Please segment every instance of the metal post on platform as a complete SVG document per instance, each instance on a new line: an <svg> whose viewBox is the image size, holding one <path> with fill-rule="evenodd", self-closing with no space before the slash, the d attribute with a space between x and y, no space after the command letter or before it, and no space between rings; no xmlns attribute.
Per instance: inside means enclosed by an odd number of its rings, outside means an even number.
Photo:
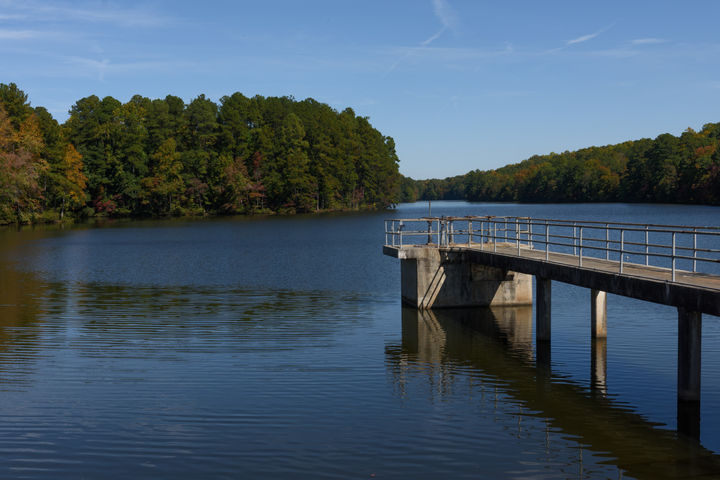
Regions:
<svg viewBox="0 0 720 480"><path fill-rule="evenodd" d="M493 222L493 226L494 230L493 237L493 252L496 252L497 250L497 224L494 220Z"/></svg>
<svg viewBox="0 0 720 480"><path fill-rule="evenodd" d="M549 259L549 225L547 219L545 222L545 254L546 252L545 260L548 261Z"/></svg>
<svg viewBox="0 0 720 480"><path fill-rule="evenodd" d="M533 249L532 242L533 237L532 234L532 220L529 216L528 219L528 244L529 248Z"/></svg>
<svg viewBox="0 0 720 480"><path fill-rule="evenodd" d="M605 225L606 231L605 240L606 260L609 260L609 224L607 224Z"/></svg>
<svg viewBox="0 0 720 480"><path fill-rule="evenodd" d="M404 224L402 220L399 223L398 229L399 235L399 245L401 248L403 244L402 241L402 232Z"/></svg>
<svg viewBox="0 0 720 480"><path fill-rule="evenodd" d="M573 222L572 239L573 237L573 255L577 255L576 240L577 231L576 226L576 222Z"/></svg>
<svg viewBox="0 0 720 480"><path fill-rule="evenodd" d="M438 218L437 223L438 226L437 231L437 242L438 248L440 248L441 242L441 222L440 218Z"/></svg>
<svg viewBox="0 0 720 480"><path fill-rule="evenodd" d="M428 245L432 244L432 220L428 220L427 222L428 228L428 239L427 241Z"/></svg>
<svg viewBox="0 0 720 480"><path fill-rule="evenodd" d="M482 220L481 222L480 236L481 242L481 250L484 250L484 245L485 241L484 234L484 223Z"/></svg>
<svg viewBox="0 0 720 480"><path fill-rule="evenodd" d="M696 267L697 247L697 228L693 228L693 272L696 272Z"/></svg>
<svg viewBox="0 0 720 480"><path fill-rule="evenodd" d="M646 224L645 229L645 265L648 266L649 264L649 233L648 228L649 228Z"/></svg>
<svg viewBox="0 0 720 480"><path fill-rule="evenodd" d="M582 267L582 246L583 232L583 228L581 225L579 228L579 267Z"/></svg>
<svg viewBox="0 0 720 480"><path fill-rule="evenodd" d="M620 234L620 272L618 273L622 274L623 272L623 267L624 259L623 255L624 251L624 231L625 230L621 229Z"/></svg>
<svg viewBox="0 0 720 480"><path fill-rule="evenodd" d="M472 227L472 221L470 220L468 220L468 246L469 248L472 244L472 238L473 234Z"/></svg>
<svg viewBox="0 0 720 480"><path fill-rule="evenodd" d="M672 232L672 246L671 269L671 279L674 283L675 280L676 272L676 232Z"/></svg>
<svg viewBox="0 0 720 480"><path fill-rule="evenodd" d="M520 233L520 229L519 218L516 218L516 235L517 255L519 256L521 255L520 248L520 238L521 234Z"/></svg>

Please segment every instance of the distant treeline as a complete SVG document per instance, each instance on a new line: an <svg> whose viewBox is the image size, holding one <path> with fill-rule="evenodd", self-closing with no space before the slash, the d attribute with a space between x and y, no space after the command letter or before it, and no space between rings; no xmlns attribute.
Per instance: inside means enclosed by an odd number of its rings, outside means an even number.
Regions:
<svg viewBox="0 0 720 480"><path fill-rule="evenodd" d="M340 112L310 98L299 102L290 97L246 97L238 92L220 99L219 105L201 95L187 104L175 95L153 100L137 95L126 103L107 97L88 96L75 103L66 122L61 125L42 107L31 107L26 94L14 84L0 84L0 223L20 223L57 220L67 215L145 216L228 213L290 213L326 210L384 208L398 201L400 178L394 141L373 128L367 118L356 116L350 107Z"/></svg>
<svg viewBox="0 0 720 480"><path fill-rule="evenodd" d="M642 139L609 146L585 148L577 151L534 156L522 162L497 169L484 171L476 170L463 175L449 178L416 181L408 178L402 178L402 201L445 199L462 199L472 201L545 202L635 202L688 203L720 205L720 123L706 124L699 133L689 128L678 137L668 134L663 134L654 139Z"/></svg>

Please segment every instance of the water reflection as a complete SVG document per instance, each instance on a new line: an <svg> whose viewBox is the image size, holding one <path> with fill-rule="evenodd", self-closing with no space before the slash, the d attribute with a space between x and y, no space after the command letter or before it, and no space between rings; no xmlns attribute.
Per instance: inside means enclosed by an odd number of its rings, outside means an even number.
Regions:
<svg viewBox="0 0 720 480"><path fill-rule="evenodd" d="M47 298L47 327L71 342L73 349L83 354L116 357L126 355L147 358L154 356L179 356L184 353L233 351L238 352L258 351L267 348L297 349L326 343L339 328L355 326L363 319L361 296L331 292L298 292L279 290L253 290L212 288L135 286L96 284L78 284L68 287L52 284L53 298Z"/></svg>
<svg viewBox="0 0 720 480"><path fill-rule="evenodd" d="M683 436L663 429L607 397L607 345L605 340L599 339L592 343L590 389L551 372L547 359L538 351L537 362L532 362L532 311L527 308L470 309L423 311L407 308L402 309L402 346L388 346L386 353L395 380L401 388L411 373L424 372L436 395L444 395L448 388L434 388L435 385L453 385L462 376L481 375L500 388L501 395L495 392L495 401L520 402L525 416L544 419L550 427L606 458L605 462L614 464L627 476L642 478L685 478L702 475L716 475L720 470L720 457ZM679 425L683 414L691 425L699 424L698 411L678 409Z"/></svg>
<svg viewBox="0 0 720 480"><path fill-rule="evenodd" d="M35 358L40 347L40 329L38 318L43 312L42 299L46 293L43 287L32 275L20 273L8 268L0 262L0 381L4 386L0 388L7 388L7 384L16 385L26 382L28 374L32 372Z"/></svg>

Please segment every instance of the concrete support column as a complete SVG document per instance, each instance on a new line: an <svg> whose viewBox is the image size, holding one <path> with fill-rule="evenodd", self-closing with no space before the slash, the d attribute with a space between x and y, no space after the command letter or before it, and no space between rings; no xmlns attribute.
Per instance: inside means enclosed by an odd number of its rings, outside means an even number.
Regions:
<svg viewBox="0 0 720 480"><path fill-rule="evenodd" d="M591 338L607 338L607 293L603 291L591 289Z"/></svg>
<svg viewBox="0 0 720 480"><path fill-rule="evenodd" d="M678 380L677 399L677 426L678 432L691 438L700 439L700 409L701 387L701 341L702 319L700 312L688 310L678 307L678 369L677 376Z"/></svg>
<svg viewBox="0 0 720 480"><path fill-rule="evenodd" d="M678 371L677 375L678 383L678 388L677 392L679 401L700 402L701 367L701 340L702 320L700 312L687 310L678 306Z"/></svg>
<svg viewBox="0 0 720 480"><path fill-rule="evenodd" d="M536 275L536 342L549 342L551 339L551 280Z"/></svg>

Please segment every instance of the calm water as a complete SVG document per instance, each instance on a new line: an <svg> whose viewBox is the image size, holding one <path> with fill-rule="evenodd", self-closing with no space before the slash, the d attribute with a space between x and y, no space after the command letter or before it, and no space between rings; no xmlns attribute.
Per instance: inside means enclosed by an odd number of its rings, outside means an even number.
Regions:
<svg viewBox="0 0 720 480"><path fill-rule="evenodd" d="M556 282L553 287L553 335L551 368L535 366L532 308L484 309L420 313L400 307L399 261L381 255L384 218L427 214L427 204L402 205L393 213L290 218L125 222L92 228L0 230L0 458L0 478L534 478L686 478L691 475L720 476L720 323L718 317L704 316L700 443L676 433L676 309L609 295L607 344L590 343L588 291ZM718 225L720 208L681 206L611 205L513 205L434 202L432 214L527 215L557 218ZM607 349L607 378L600 381L592 376L593 356Z"/></svg>

